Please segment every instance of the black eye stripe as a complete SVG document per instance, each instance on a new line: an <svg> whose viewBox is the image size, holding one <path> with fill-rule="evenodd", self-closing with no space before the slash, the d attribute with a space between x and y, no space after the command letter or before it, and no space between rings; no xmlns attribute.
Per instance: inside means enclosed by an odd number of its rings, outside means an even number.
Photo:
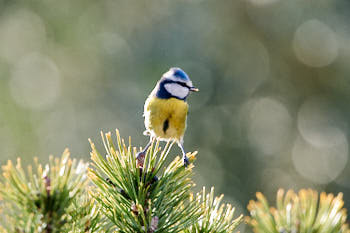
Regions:
<svg viewBox="0 0 350 233"><path fill-rule="evenodd" d="M175 82L178 84L184 87L190 88L185 84L187 83L179 82Z"/></svg>
<svg viewBox="0 0 350 233"><path fill-rule="evenodd" d="M178 81L171 80L167 80L162 82L165 84L170 83L168 84L175 83L183 87L185 87L189 89L192 87L189 87L186 83Z"/></svg>

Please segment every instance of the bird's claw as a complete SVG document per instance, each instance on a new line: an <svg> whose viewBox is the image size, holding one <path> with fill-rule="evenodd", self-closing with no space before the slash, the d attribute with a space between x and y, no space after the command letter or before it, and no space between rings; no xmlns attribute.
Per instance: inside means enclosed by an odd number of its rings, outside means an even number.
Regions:
<svg viewBox="0 0 350 233"><path fill-rule="evenodd" d="M136 158L137 166L141 168L143 167L145 156L146 153L143 151L137 153Z"/></svg>
<svg viewBox="0 0 350 233"><path fill-rule="evenodd" d="M189 160L187 156L185 155L183 158L184 167L188 167L189 163Z"/></svg>

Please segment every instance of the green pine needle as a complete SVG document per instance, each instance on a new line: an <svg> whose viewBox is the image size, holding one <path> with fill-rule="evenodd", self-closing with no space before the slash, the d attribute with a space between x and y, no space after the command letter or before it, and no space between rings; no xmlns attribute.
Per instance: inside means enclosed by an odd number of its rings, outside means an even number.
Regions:
<svg viewBox="0 0 350 233"><path fill-rule="evenodd" d="M98 152L94 144L90 141L92 149L91 156L93 163L93 168L88 169L88 164L69 159L69 150L65 151L61 158L50 157L49 164L43 166L35 159L34 168L30 165L26 170L22 168L20 159L14 164L10 161L2 168L3 172L0 178L0 233L109 233L113 232L126 233L231 233L242 220L242 216L236 219L233 218L234 209L229 205L220 205L223 196L214 197L214 187L208 195L204 190L194 198L190 189L195 185L191 179L193 166L192 164L185 168L179 156L167 165L166 160L173 143L168 142L162 151L159 146L159 141L154 141L145 156L142 167L136 162L136 149L125 145L117 130L117 139L114 145L110 132L101 136L107 153L105 157ZM196 152L187 154L191 163L195 160ZM89 186L87 176L94 185Z"/></svg>
<svg viewBox="0 0 350 233"><path fill-rule="evenodd" d="M223 194L217 197L214 196L214 187L212 187L210 193L206 194L205 188L204 186L202 192L198 193L195 200L200 207L202 211L202 215L199 221L196 221L190 228L185 230L184 233L232 233L243 220L243 215L242 215L235 219L234 214L235 209L229 204L220 204L223 198Z"/></svg>
<svg viewBox="0 0 350 233"><path fill-rule="evenodd" d="M194 185L191 180L193 164L185 168L181 159L178 157L168 165L164 164L173 143L167 143L162 151L159 147L159 141L153 141L153 143L146 153L143 168L137 166L136 157L136 149L125 145L117 130L117 140L115 145L112 139L111 133L105 134L101 133L107 155L103 156L99 153L94 144L90 141L92 149L91 156L95 169L90 169L89 176L97 188L93 192L93 196L99 203L104 213L115 226L118 232L129 233L166 233L179 232L189 227L192 223L197 221L200 215L200 209L196 203L190 200L190 190ZM188 154L190 161L193 161L196 153Z"/></svg>
<svg viewBox="0 0 350 233"><path fill-rule="evenodd" d="M73 220L70 227L71 229L70 233L107 233L112 232L112 227L109 221L102 215L100 206L96 202L91 196L90 192L86 192L74 199L73 203L73 207L70 215Z"/></svg>
<svg viewBox="0 0 350 233"><path fill-rule="evenodd" d="M346 211L343 207L344 203L342 199L342 193L339 193L336 197L332 194L321 193L319 198L317 192L311 189L305 190L306 189L300 190L298 194L291 190L289 190L284 196L284 190L280 189L277 194L277 206L270 208L270 207L266 199L261 193L257 193L257 201L251 200L248 206L251 217L247 217L247 222L251 225L256 233L350 233L346 220L347 216Z"/></svg>
<svg viewBox="0 0 350 233"><path fill-rule="evenodd" d="M40 165L35 157L35 169L30 165L26 171L22 168L20 158L15 166L10 160L6 165L2 167L3 173L0 179L0 196L3 201L1 204L4 214L1 232L36 232L53 233L72 232L70 229L73 220L70 214L75 211L72 204L85 188L87 181L86 171L87 165L81 161L71 160L69 157L69 151L66 149L60 159L50 156L49 163L45 166Z"/></svg>

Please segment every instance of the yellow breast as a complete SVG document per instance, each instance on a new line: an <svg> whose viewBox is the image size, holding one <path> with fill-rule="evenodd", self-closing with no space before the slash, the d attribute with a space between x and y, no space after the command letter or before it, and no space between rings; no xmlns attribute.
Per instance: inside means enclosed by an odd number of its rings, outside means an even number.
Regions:
<svg viewBox="0 0 350 233"><path fill-rule="evenodd" d="M144 108L145 124L146 128L152 135L161 139L175 139L181 141L183 137L186 127L186 121L188 109L188 105L185 101L174 98L165 99L161 99L153 96L151 96L146 100Z"/></svg>

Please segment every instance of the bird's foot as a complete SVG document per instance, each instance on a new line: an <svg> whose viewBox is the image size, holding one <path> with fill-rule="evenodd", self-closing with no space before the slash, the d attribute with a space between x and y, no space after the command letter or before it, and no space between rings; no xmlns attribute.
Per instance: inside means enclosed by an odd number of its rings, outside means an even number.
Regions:
<svg viewBox="0 0 350 233"><path fill-rule="evenodd" d="M142 151L140 152L138 152L136 156L137 167L142 168L143 168L144 160L145 160L145 156L146 152Z"/></svg>
<svg viewBox="0 0 350 233"><path fill-rule="evenodd" d="M108 183L114 187L116 187L116 186L111 180L108 176L106 179L105 179L107 183Z"/></svg>
<svg viewBox="0 0 350 233"><path fill-rule="evenodd" d="M129 200L131 200L127 193L122 189L119 189L120 194L125 198ZM117 187L115 183L114 184L108 176L106 179L105 179L107 183L108 183L114 188L116 188Z"/></svg>
<svg viewBox="0 0 350 233"><path fill-rule="evenodd" d="M188 158L185 154L183 158L184 167L188 167L189 163L190 163Z"/></svg>

